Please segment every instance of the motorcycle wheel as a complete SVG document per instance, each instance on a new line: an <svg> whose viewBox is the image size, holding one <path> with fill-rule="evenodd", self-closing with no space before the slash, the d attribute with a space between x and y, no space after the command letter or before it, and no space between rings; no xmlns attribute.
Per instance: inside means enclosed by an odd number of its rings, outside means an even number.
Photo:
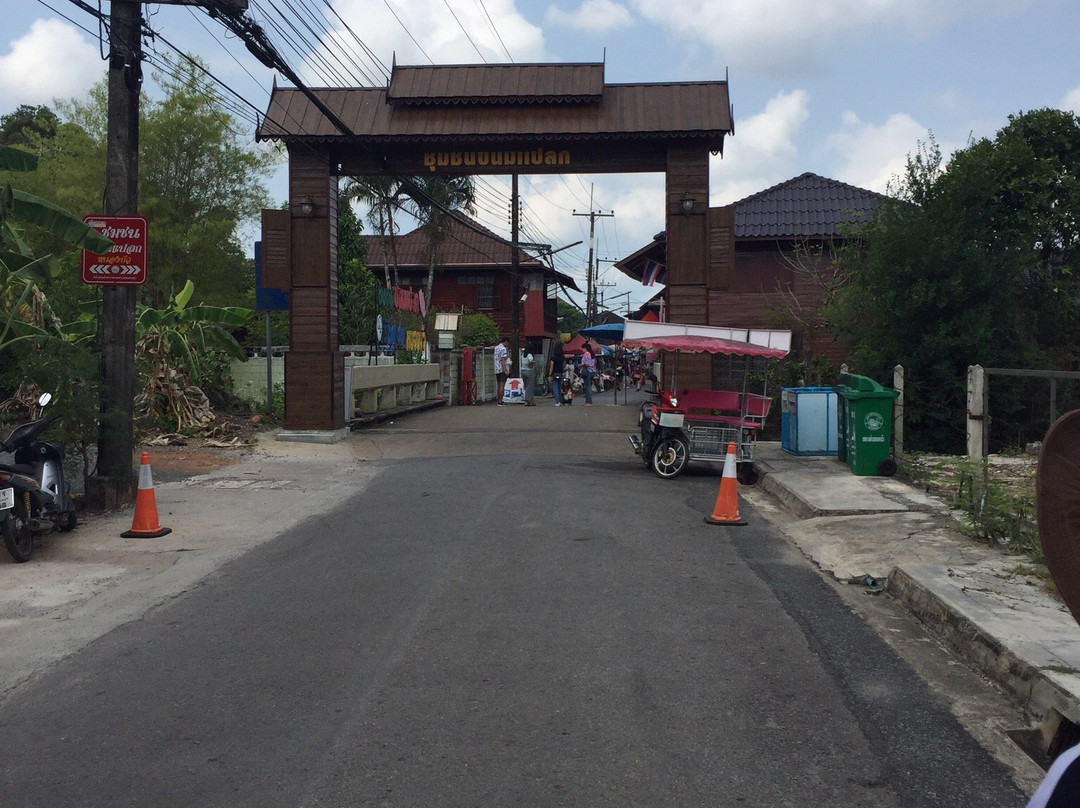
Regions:
<svg viewBox="0 0 1080 808"><path fill-rule="evenodd" d="M759 479L759 475L752 463L738 463L736 475L738 482L742 485L751 486L755 485Z"/></svg>
<svg viewBox="0 0 1080 808"><path fill-rule="evenodd" d="M689 448L687 443L682 437L665 437L656 443L651 454L652 468L655 473L662 478L669 479L676 477L683 471L689 459Z"/></svg>
<svg viewBox="0 0 1080 808"><path fill-rule="evenodd" d="M59 515L58 524L58 529L62 532L69 532L75 528L78 522L76 512L73 510L69 510Z"/></svg>
<svg viewBox="0 0 1080 808"><path fill-rule="evenodd" d="M33 550L33 535L30 530L24 501L17 497L13 509L0 525L0 530L3 534L4 543L9 553L15 561L21 563L30 560Z"/></svg>

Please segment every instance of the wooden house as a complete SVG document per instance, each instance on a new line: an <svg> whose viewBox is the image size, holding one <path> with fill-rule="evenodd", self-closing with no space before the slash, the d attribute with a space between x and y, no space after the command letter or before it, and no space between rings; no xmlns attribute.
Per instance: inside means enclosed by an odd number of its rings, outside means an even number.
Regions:
<svg viewBox="0 0 1080 808"><path fill-rule="evenodd" d="M476 222L458 213L437 246L431 298L428 304L432 310L447 312L474 312L488 315L498 324L501 334L512 334L514 305L518 306L521 349L535 353L542 352L545 340L557 337L557 293L562 286L580 292L573 278L549 267L540 258L518 249L517 295L514 291L512 248L492 232ZM420 227L409 233L390 237L374 235L365 236L368 266L377 278L383 279L384 259L390 270L392 282L415 291L426 290L430 249L429 228Z"/></svg>
<svg viewBox="0 0 1080 808"><path fill-rule="evenodd" d="M806 173L723 207L709 209L710 222L731 223L734 228L732 270L727 288L709 287L700 305L705 309L707 324L744 328L789 327L793 332L793 354L799 354L809 363L818 358L836 366L846 359L844 347L836 342L821 320L820 308L827 291L836 282L833 264L836 249L844 243L846 228L872 217L886 196L811 173ZM666 233L659 233L652 242L614 265L624 273L639 280L647 276L647 267L666 263ZM663 268L656 279L660 285L667 281ZM654 311L659 308L655 299L648 305Z"/></svg>

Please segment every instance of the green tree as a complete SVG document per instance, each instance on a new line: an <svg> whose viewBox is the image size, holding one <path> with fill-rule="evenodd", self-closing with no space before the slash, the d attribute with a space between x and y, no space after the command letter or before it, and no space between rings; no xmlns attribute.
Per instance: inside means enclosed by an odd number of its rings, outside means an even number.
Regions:
<svg viewBox="0 0 1080 808"><path fill-rule="evenodd" d="M43 290L52 279L58 265L53 255L35 256L24 238L24 227L48 233L69 249L74 246L103 252L113 244L79 219L36 196L14 188L9 181L0 184L0 399L7 399L18 391L49 390L58 397L55 412L62 419L57 435L85 457L84 448L96 441L95 412L90 402L96 402L96 362L69 327L56 314ZM34 172L38 158L20 149L0 145L0 171Z"/></svg>
<svg viewBox="0 0 1080 808"><path fill-rule="evenodd" d="M140 214L148 218L150 267L148 281L139 289L140 302L161 308L191 277L205 301L219 306L237 302L253 284L253 266L240 239L242 226L255 221L268 200L264 183L278 157L274 150L255 146L217 102L206 77L190 65L178 78L160 80L164 94L161 100L143 100L140 127ZM100 212L105 178L107 118L107 89L103 80L83 98L56 104L60 123L52 137L30 132L27 147L40 157L40 168L27 190L82 215ZM80 287L77 277L65 276L64 299L82 300L97 293ZM51 251L54 245L45 236L36 236L32 246L41 251Z"/></svg>
<svg viewBox="0 0 1080 808"><path fill-rule="evenodd" d="M100 210L105 179L105 143L96 141L80 124L64 121L50 138L31 133L28 146L39 158L39 170L27 175L24 185L25 189L79 216ZM80 273L80 254L76 251L71 251L60 237L45 230L36 229L27 233L27 241L37 254L56 254L57 269L42 287L61 320L68 321L76 317L80 302L100 298L100 289L82 284Z"/></svg>
<svg viewBox="0 0 1080 808"><path fill-rule="evenodd" d="M365 244L360 233L360 224L350 204L346 201L338 207L338 271L339 343L345 345L369 345L374 329L377 312L376 295L377 280L366 264L366 253Z"/></svg>
<svg viewBox="0 0 1080 808"><path fill-rule="evenodd" d="M39 106L21 105L13 112L0 116L0 145L15 146L28 146L32 138L48 138L54 136L59 125L59 121L55 113L47 106Z"/></svg>
<svg viewBox="0 0 1080 808"><path fill-rule="evenodd" d="M460 346L485 347L494 345L500 337L498 325L492 318L482 313L468 313L462 317L457 337Z"/></svg>
<svg viewBox="0 0 1080 808"><path fill-rule="evenodd" d="M1050 109L1013 116L993 140L982 139L955 153L946 167L933 139L908 161L904 179L873 221L861 227L840 256L846 283L829 306L829 318L853 347L854 370L886 379L893 363L903 364L906 371L906 439L915 449L958 450L963 446L967 366L978 363L986 366L1047 367L1075 362L1078 342L1078 286L1075 271L1080 234L1080 187L1075 166L1080 165L1080 120L1073 114ZM1016 397L999 396L996 407L1000 419L1020 413L1027 404Z"/></svg>
<svg viewBox="0 0 1080 808"><path fill-rule="evenodd" d="M241 224L254 221L268 202L264 182L277 158L275 152L254 148L238 130L237 124L218 104L204 75L189 66L179 79L161 79L165 99L148 105L140 136L140 210L149 221L150 253L154 258L154 270L141 292L145 303L160 306L191 277L205 301L219 305L236 302L253 283L253 267L238 237Z"/></svg>
<svg viewBox="0 0 1080 808"><path fill-rule="evenodd" d="M167 306L160 309L139 305L136 317L136 358L140 373L140 389L135 402L137 414L150 428L164 428L181 432L207 430L213 425L214 415L204 389L209 384L224 384L219 359L246 359L246 353L232 335L232 330L245 326L253 312L239 307L188 306L195 291L190 279Z"/></svg>
<svg viewBox="0 0 1080 808"><path fill-rule="evenodd" d="M108 250L112 243L80 220L46 200L13 187L10 182L0 183L0 318L0 349L16 340L45 336L56 319L49 316L40 287L48 283L57 264L52 255L36 257L25 239L21 225L39 229L69 245L100 251ZM38 162L36 156L16 148L0 146L0 171L33 171Z"/></svg>
<svg viewBox="0 0 1080 808"><path fill-rule="evenodd" d="M412 182L423 191L425 196L411 197L409 207L427 233L428 245L428 274L425 291L425 296L430 305L438 249L448 234L452 215L455 211L474 212L475 184L470 176L432 175L412 177Z"/></svg>
<svg viewBox="0 0 1080 808"><path fill-rule="evenodd" d="M575 334L585 327L585 317L583 312L576 306L566 301L559 299L557 302L557 309L558 329L560 333L566 333Z"/></svg>
<svg viewBox="0 0 1080 808"><path fill-rule="evenodd" d="M400 180L389 176L371 176L349 179L343 194L345 200L355 200L368 205L367 220L382 243L384 285L388 288L392 285L399 285L396 261L394 261L392 282L389 256L396 254L394 237L398 229L394 216L404 196Z"/></svg>

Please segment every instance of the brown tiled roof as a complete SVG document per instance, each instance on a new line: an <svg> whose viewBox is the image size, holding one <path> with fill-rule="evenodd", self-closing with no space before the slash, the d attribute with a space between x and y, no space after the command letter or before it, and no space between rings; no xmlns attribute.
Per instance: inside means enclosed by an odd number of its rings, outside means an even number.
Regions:
<svg viewBox="0 0 1080 808"><path fill-rule="evenodd" d="M808 172L735 202L735 235L737 239L760 239L830 237L840 235L844 226L871 219L887 196Z"/></svg>
<svg viewBox="0 0 1080 808"><path fill-rule="evenodd" d="M844 226L871 218L887 196L807 172L801 175L735 202L735 236L737 241L769 240L801 238L826 238L841 235ZM640 281L646 261L652 259L664 265L666 258L666 232L660 232L652 241L614 264L623 274ZM666 282L666 269L659 274L658 283Z"/></svg>
<svg viewBox="0 0 1080 808"><path fill-rule="evenodd" d="M387 101L394 105L445 105L545 103L598 103L604 89L604 65L600 63L581 64L500 64L437 66L394 66L386 95Z"/></svg>
<svg viewBox="0 0 1080 808"><path fill-rule="evenodd" d="M471 226L467 226L460 220L468 217L457 213L451 220L448 232L438 247L436 271L452 269L457 270L500 268L510 269L511 264L511 248L494 233L470 218ZM395 253L398 267L406 270L427 269L429 244L427 227L420 227L406 234L394 236L394 248L388 248L385 239L377 235L365 235L368 266L373 269L383 266L386 251L386 262L392 265ZM580 291L571 277L548 267L539 259L519 249L519 265L523 271L534 272L541 271L547 276L557 278L562 285Z"/></svg>
<svg viewBox="0 0 1080 808"><path fill-rule="evenodd" d="M662 231L654 236L652 241L633 253L613 263L614 267L635 280L642 281L645 265L648 260L654 260L661 264L666 264L666 231ZM657 282L663 284L666 279L666 268L659 273Z"/></svg>
<svg viewBox="0 0 1080 808"><path fill-rule="evenodd" d="M276 139L288 142L356 140L370 144L459 142L464 139L485 142L542 136L545 142L565 140L699 140L710 150L721 151L725 136L733 129L727 82L721 81L645 84L605 84L599 102L555 105L523 102L521 97L496 105L396 105L389 103L386 88L318 88L310 90L352 133L345 136L299 89L275 88L266 114L257 131L257 139Z"/></svg>

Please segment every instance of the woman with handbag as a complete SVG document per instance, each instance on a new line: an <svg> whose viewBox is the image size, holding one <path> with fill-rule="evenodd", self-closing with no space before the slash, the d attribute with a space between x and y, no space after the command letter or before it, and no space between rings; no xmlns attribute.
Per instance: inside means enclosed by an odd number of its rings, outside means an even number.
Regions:
<svg viewBox="0 0 1080 808"><path fill-rule="evenodd" d="M583 353L581 358L582 374L586 399L585 406L592 406L593 381L596 371L596 361L590 345L586 342L583 347Z"/></svg>

